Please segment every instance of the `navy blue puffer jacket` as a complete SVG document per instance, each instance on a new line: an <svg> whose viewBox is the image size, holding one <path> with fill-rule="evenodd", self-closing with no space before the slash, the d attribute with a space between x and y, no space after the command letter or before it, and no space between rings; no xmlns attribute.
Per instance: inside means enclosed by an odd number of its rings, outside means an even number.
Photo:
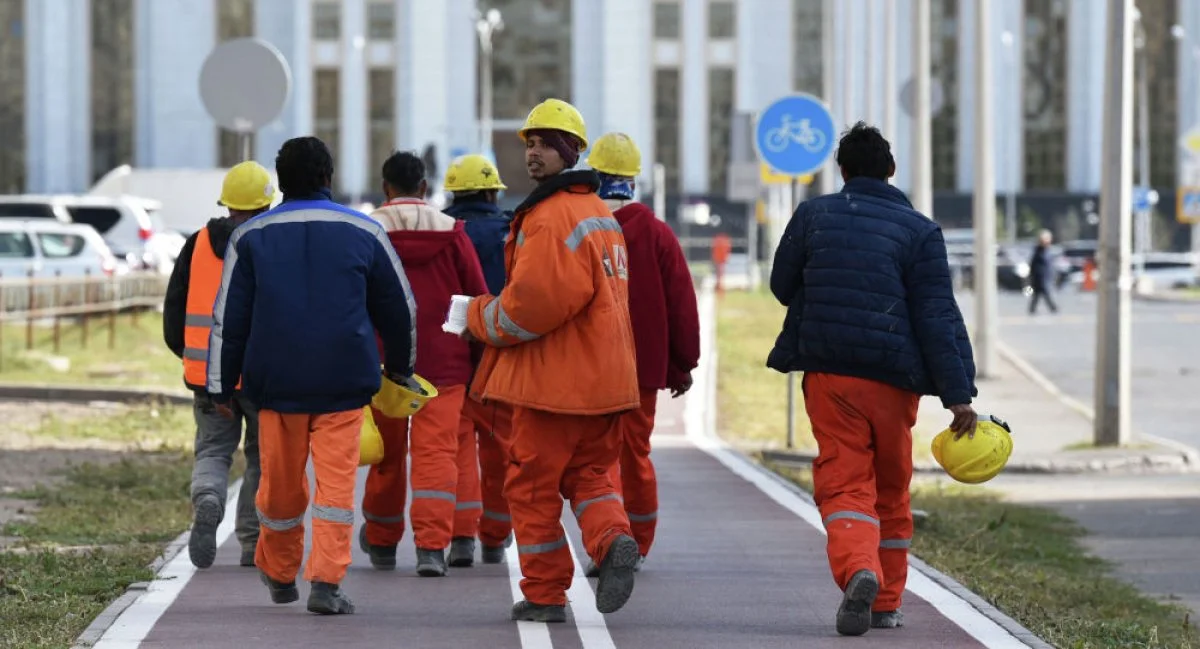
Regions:
<svg viewBox="0 0 1200 649"><path fill-rule="evenodd" d="M510 230L512 215L501 210L497 205L482 201L458 201L443 209L444 214L466 222L466 231L474 246L482 266L489 293L498 296L506 283L506 274L504 262L504 244Z"/></svg>
<svg viewBox="0 0 1200 649"><path fill-rule="evenodd" d="M885 182L861 177L849 180L839 193L818 197L800 204L786 229L774 259L770 285L774 295L787 309L786 321L766 364L779 372L814 371L877 380L914 393L939 396L944 406L968 404L976 394L974 358L964 322L953 293L945 245L940 227L915 210L902 192Z"/></svg>

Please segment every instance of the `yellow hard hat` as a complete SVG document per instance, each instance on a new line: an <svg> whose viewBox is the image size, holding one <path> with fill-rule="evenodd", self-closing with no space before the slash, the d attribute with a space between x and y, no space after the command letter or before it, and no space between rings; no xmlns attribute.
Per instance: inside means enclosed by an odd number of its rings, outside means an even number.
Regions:
<svg viewBox="0 0 1200 649"><path fill-rule="evenodd" d="M364 409L364 417L360 437L360 453L359 466L375 465L381 462L384 455L384 443L380 432L375 422L371 407L367 405Z"/></svg>
<svg viewBox="0 0 1200 649"><path fill-rule="evenodd" d="M623 177L635 177L641 172L641 153L632 138L624 133L615 132L606 134L599 138L595 143L587 159L587 164L598 172Z"/></svg>
<svg viewBox="0 0 1200 649"><path fill-rule="evenodd" d="M447 170L444 182L445 191L456 192L472 192L486 190L503 190L507 188L503 183L496 167L484 156L477 154L467 154L454 159Z"/></svg>
<svg viewBox="0 0 1200 649"><path fill-rule="evenodd" d="M936 436L931 445L931 450L937 463L955 480L969 484L979 484L992 479L1002 471L1011 455L1013 444L1008 424L993 416L980 414L973 437L964 436L956 440L952 431L947 429Z"/></svg>
<svg viewBox="0 0 1200 649"><path fill-rule="evenodd" d="M395 380L384 374L380 391L373 397L372 405L380 411L385 417L397 419L410 417L418 411L429 401L438 395L437 389L425 379L415 374L410 378L396 377L400 380Z"/></svg>
<svg viewBox="0 0 1200 649"><path fill-rule="evenodd" d="M254 161L246 161L232 167L227 173L224 178L219 204L236 210L249 211L259 209L270 205L275 198L275 189L268 170Z"/></svg>
<svg viewBox="0 0 1200 649"><path fill-rule="evenodd" d="M524 141L528 130L543 129L550 129L562 131L573 135L580 139L579 151L587 150L588 144L586 126L582 116L574 106L560 99L550 98L535 106L529 113L523 126L518 132L518 136Z"/></svg>

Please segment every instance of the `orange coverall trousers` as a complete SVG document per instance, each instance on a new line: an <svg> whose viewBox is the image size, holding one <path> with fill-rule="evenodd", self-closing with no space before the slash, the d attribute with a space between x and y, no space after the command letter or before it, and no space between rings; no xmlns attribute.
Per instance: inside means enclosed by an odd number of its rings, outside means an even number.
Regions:
<svg viewBox="0 0 1200 649"><path fill-rule="evenodd" d="M642 407L622 414L618 427L621 433L622 444L618 463L613 466L610 477L619 495L623 496L625 510L641 556L647 556L654 539L656 529L658 506L656 473L650 458L651 448L651 436L654 424L658 394L656 390L642 389L640 393Z"/></svg>
<svg viewBox="0 0 1200 649"><path fill-rule="evenodd" d="M404 512L407 496L407 464L410 447L412 455L412 505L410 513L415 545L425 550L444 550L450 543L457 499L459 425L466 389L464 385L438 386L439 394L408 420L386 418L377 410L372 411L384 442L384 460L369 469L362 507L366 524L368 544L394 547L401 540L404 530Z"/></svg>
<svg viewBox="0 0 1200 649"><path fill-rule="evenodd" d="M305 572L305 580L337 584L341 582L351 561L351 532L354 520L354 496L363 410L355 410L325 414L287 414L266 410L259 412L259 434L261 477L256 502L260 524L260 535L255 563L269 578L286 583L295 581L304 556L304 517L310 503L306 466L311 452L317 490L312 508L312 550Z"/></svg>
<svg viewBox="0 0 1200 649"><path fill-rule="evenodd" d="M512 406L494 401L485 405L467 397L464 406L460 434L459 475L460 485L458 499L460 504L471 499L482 502L482 512L476 511L473 517L456 511L454 537L470 537L478 535L480 542L487 547L500 547L506 544L512 532L511 516L503 491L508 465L511 431ZM476 440L478 464L474 478L474 493L461 486L465 476L470 479L470 469L464 468L464 461L474 467ZM471 456L468 461L462 449L464 443L469 446Z"/></svg>
<svg viewBox="0 0 1200 649"><path fill-rule="evenodd" d="M844 590L857 570L873 570L881 586L872 610L879 612L899 610L907 577L907 561L913 530L909 490L912 473L912 428L916 420L920 396L876 381L831 374L809 372L804 375L802 385L807 411L820 452L813 468L814 496L828 533L827 554L835 582Z"/></svg>
<svg viewBox="0 0 1200 649"><path fill-rule="evenodd" d="M521 589L529 603L544 605L563 605L567 603L566 592L572 582L575 566L561 522L563 498L568 499L581 529L587 554L599 566L615 537L622 534L633 536L623 506L609 477L610 468L617 462L621 443L618 427L619 415L580 416L558 414L514 406L512 420L513 434L510 458L512 466L507 475L505 491L515 528L522 574Z"/></svg>

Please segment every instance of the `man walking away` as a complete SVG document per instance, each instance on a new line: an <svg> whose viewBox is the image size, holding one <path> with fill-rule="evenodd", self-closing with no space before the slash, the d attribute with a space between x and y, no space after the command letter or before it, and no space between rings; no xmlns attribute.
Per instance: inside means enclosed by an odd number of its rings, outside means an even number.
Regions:
<svg viewBox="0 0 1200 649"><path fill-rule="evenodd" d="M241 547L240 566L253 567L259 530L254 501L259 481L258 410L239 390L233 397L234 418L228 419L218 414L206 389L208 347L214 300L220 285L226 245L235 228L268 209L275 195L269 172L256 162L248 161L234 166L225 176L218 205L228 208L229 216L214 219L187 239L172 271L164 302L163 331L166 344L183 361L185 385L194 392L193 414L197 429L194 446L195 461L192 474L191 491L194 519L188 547L191 561L197 568L208 568L214 562L217 550L216 529L224 516L229 472L233 455L245 433L244 451L246 466L239 494L235 532Z"/></svg>
<svg viewBox="0 0 1200 649"><path fill-rule="evenodd" d="M449 562L452 567L472 566L476 535L482 544L481 559L486 565L504 562L506 546L511 542L512 526L508 506L503 494L503 486L508 464L508 441L511 436L511 406L497 402L484 405L468 397L465 401L460 429L458 502ZM505 285L504 244L510 230L512 215L497 206L498 193L506 188L494 164L482 155L468 154L455 159L451 164L444 180L445 189L453 193L453 201L443 212L466 223L466 229L481 263L489 294L498 295ZM483 511L469 509L468 504L480 500Z"/></svg>
<svg viewBox="0 0 1200 649"><path fill-rule="evenodd" d="M283 143L275 162L284 203L236 230L231 238L213 316L207 387L219 409L228 414L234 386L243 378L246 395L259 406L262 477L256 503L261 527L256 563L275 603L290 603L300 598L295 582L304 554L304 516L310 502L306 466L311 456L316 480L311 554L304 574L313 583L306 607L319 614L353 614L354 606L339 586L350 563L355 488L363 410L381 386L380 355L372 330L379 331L385 351L383 366L389 376L411 377L415 361L416 311L404 271L382 227L367 216L333 202L330 188L334 171L332 156L323 141L313 137L298 137Z"/></svg>
<svg viewBox="0 0 1200 649"><path fill-rule="evenodd" d="M1035 314L1039 300L1044 300L1053 314L1059 310L1052 296L1053 270L1052 259L1049 252L1049 247L1052 242L1052 233L1048 230L1042 230L1039 234L1039 240L1033 252L1029 263L1030 269L1030 286L1032 291L1028 310L1031 315Z"/></svg>
<svg viewBox="0 0 1200 649"><path fill-rule="evenodd" d="M966 328L953 295L945 245L939 226L912 208L906 196L887 182L896 170L889 144L877 130L859 122L841 138L836 156L845 184L840 192L803 202L792 216L775 256L770 281L772 293L787 309L786 321L766 364L779 372L805 372L801 388L820 454L814 465L814 495L828 533L827 552L834 579L845 593L835 623L840 635L862 635L870 629L901 626L901 598L907 579L907 553L913 529L908 490L912 472L911 435L921 394L937 395L954 416L950 427L960 436L974 430L976 415L970 404L975 394L975 368Z"/></svg>
<svg viewBox="0 0 1200 649"><path fill-rule="evenodd" d="M406 466L410 445L412 456L412 497L411 520L416 548L416 572L423 577L445 576L447 570L445 552L450 543L457 511L459 431L467 383L473 368L471 349L466 341L441 329L453 295L479 295L487 293L482 270L463 224L424 203L427 186L424 163L415 153L399 152L386 159L382 169L383 189L388 201L371 215L387 229L389 238L406 269L418 310L417 373L433 383L439 394L409 419L389 419L376 409L373 414L385 442L384 460L369 470L362 506L366 522L360 531L360 542L376 569L394 570L396 547L403 535L407 474ZM472 507L479 512L478 496Z"/></svg>
<svg viewBox="0 0 1200 649"><path fill-rule="evenodd" d="M634 202L635 180L641 169L641 155L634 141L624 133L605 134L594 144L587 163L600 174L599 194L620 224L628 249L629 272L636 280L629 284L629 309L634 336L641 407L622 415L620 426L623 442L619 463L614 466L611 476L621 495L640 554L639 567L648 554L655 535L658 514L657 481L650 454L658 391L670 388L673 398L685 394L692 384L690 372L697 366L700 354L699 323L695 290L687 263L675 233L643 203ZM588 576L597 576L599 569L593 562L588 568Z"/></svg>
<svg viewBox="0 0 1200 649"><path fill-rule="evenodd" d="M628 302L628 260L619 225L595 193L599 183L594 171L570 171L587 145L584 119L571 104L550 98L533 108L518 135L524 140L527 170L537 186L517 209L505 251L508 282L499 295L473 299L468 310L469 335L488 344L472 385L472 396L484 402L499 401L513 405L510 464L505 491L516 532L525 599L512 606L512 620L565 622L566 592L572 581L574 563L560 519L564 497L570 500L581 529L588 556L601 566L595 601L601 614L619 610L632 594L638 551L623 507L607 474L620 453L619 413L640 407Z"/></svg>

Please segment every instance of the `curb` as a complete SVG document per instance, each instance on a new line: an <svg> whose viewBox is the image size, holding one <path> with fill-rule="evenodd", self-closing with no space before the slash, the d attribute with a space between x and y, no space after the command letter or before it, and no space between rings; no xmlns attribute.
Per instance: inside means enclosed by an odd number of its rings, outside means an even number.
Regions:
<svg viewBox="0 0 1200 649"><path fill-rule="evenodd" d="M1178 295L1167 295L1151 293L1145 294L1140 294L1134 293L1132 299L1149 302L1184 304L1196 304L1200 305L1200 297L1185 297Z"/></svg>
<svg viewBox="0 0 1200 649"><path fill-rule="evenodd" d="M138 388L71 386L40 384L6 384L0 384L0 399L48 401L59 401L81 403L100 401L127 403L146 401L161 401L172 404L187 405L193 403L193 396L190 392L166 390L150 388Z"/></svg>
<svg viewBox="0 0 1200 649"><path fill-rule="evenodd" d="M1120 457L1084 459L1076 460L1067 458L1062 459L1027 460L1008 463L1003 471L1007 474L1022 474L1055 475L1097 473L1137 472L1182 473L1196 471L1198 467L1181 453L1142 454ZM788 466L810 467L818 455L810 452L769 449L757 450L764 460ZM945 475L945 471L935 463L925 461L913 463L913 474Z"/></svg>

